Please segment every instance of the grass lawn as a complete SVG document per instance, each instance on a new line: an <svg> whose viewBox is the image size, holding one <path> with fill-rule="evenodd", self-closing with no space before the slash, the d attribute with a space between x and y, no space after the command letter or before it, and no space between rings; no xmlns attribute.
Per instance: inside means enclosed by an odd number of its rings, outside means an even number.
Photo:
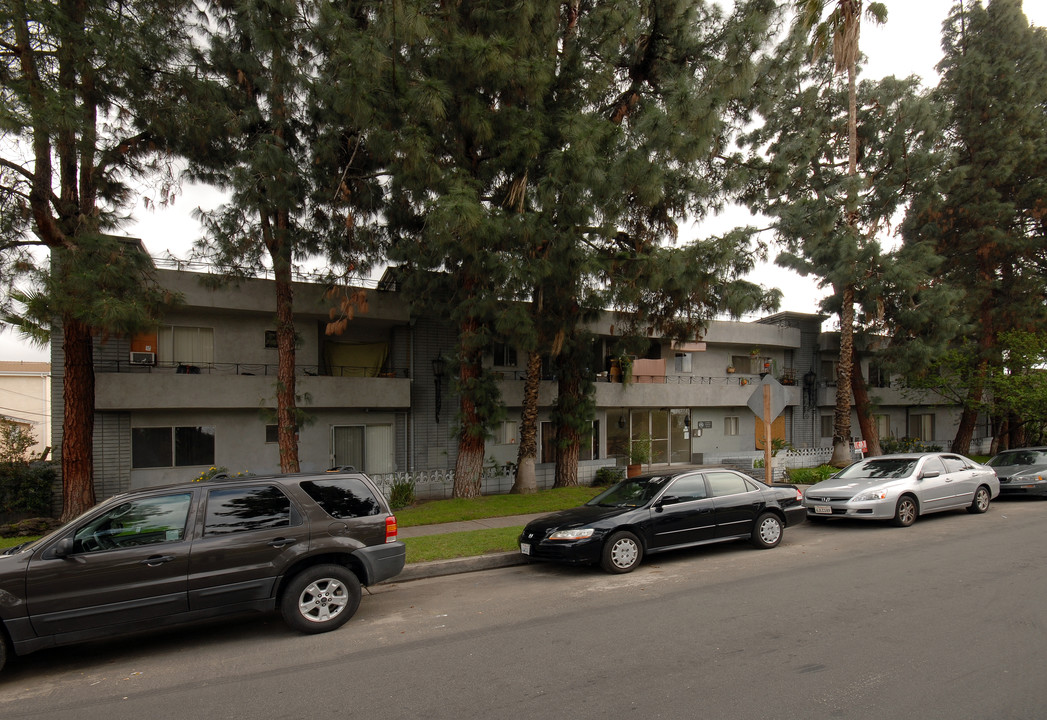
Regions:
<svg viewBox="0 0 1047 720"><path fill-rule="evenodd" d="M488 529L401 539L406 545L407 563L413 563L483 555L488 553L518 551L517 539L524 526L522 524L514 527Z"/></svg>
<svg viewBox="0 0 1047 720"><path fill-rule="evenodd" d="M579 487L546 490L528 495L491 495L473 499L456 499L425 502L395 511L398 526L405 527L535 513L552 512L577 506L585 503L605 488Z"/></svg>
<svg viewBox="0 0 1047 720"><path fill-rule="evenodd" d="M38 539L39 536L25 536L23 537L0 538L0 550L15 546L20 544Z"/></svg>

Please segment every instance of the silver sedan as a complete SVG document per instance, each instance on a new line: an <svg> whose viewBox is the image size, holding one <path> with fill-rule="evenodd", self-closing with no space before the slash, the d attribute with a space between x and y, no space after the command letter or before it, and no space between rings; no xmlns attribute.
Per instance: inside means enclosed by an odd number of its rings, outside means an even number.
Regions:
<svg viewBox="0 0 1047 720"><path fill-rule="evenodd" d="M910 526L920 515L961 508L973 513L984 513L989 507L991 500L1000 494L1000 484L994 470L960 455L949 453L914 453L872 457L854 463L827 480L813 485L806 491L804 500L809 520L836 517L891 521L898 526Z"/></svg>

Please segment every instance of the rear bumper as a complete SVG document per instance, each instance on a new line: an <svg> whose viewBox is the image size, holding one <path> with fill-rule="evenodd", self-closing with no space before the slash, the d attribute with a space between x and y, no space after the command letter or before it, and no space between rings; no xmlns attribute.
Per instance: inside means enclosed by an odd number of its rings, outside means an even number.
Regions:
<svg viewBox="0 0 1047 720"><path fill-rule="evenodd" d="M353 552L354 557L358 558L364 567L367 575L364 585L371 585L391 578L402 572L406 558L406 545L400 541L390 543L361 548Z"/></svg>

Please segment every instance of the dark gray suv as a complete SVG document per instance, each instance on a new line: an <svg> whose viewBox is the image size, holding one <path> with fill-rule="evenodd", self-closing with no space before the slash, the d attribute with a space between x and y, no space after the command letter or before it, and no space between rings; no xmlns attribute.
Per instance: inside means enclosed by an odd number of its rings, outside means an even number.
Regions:
<svg viewBox="0 0 1047 720"><path fill-rule="evenodd" d="M337 629L355 613L361 600L361 588L395 576L404 568L405 546L397 540L397 524L382 494L363 473L327 473L243 477L141 490L115 496L35 543L9 549L0 559L0 668L10 652L25 654L39 649L239 612L278 610L290 627L309 634Z"/></svg>

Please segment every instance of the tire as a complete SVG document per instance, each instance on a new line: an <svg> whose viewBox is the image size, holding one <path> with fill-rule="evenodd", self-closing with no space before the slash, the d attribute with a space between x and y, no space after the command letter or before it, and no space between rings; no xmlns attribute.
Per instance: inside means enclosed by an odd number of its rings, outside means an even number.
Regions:
<svg viewBox="0 0 1047 720"><path fill-rule="evenodd" d="M976 489L971 505L966 508L968 513L975 514L981 514L987 511L991 502L991 492L987 486L981 485Z"/></svg>
<svg viewBox="0 0 1047 720"><path fill-rule="evenodd" d="M359 607L362 592L359 580L351 571L342 566L333 564L324 564L306 568L293 578L285 588L280 601L280 611L285 622L293 629L303 633L314 634L337 629L350 619Z"/></svg>
<svg viewBox="0 0 1047 720"><path fill-rule="evenodd" d="M769 512L761 515L755 521L750 539L753 546L759 549L768 549L776 547L781 541L784 529L782 522L778 516Z"/></svg>
<svg viewBox="0 0 1047 720"><path fill-rule="evenodd" d="M910 495L903 495L898 502L892 524L898 527L907 527L912 525L918 517L918 507L915 499Z"/></svg>
<svg viewBox="0 0 1047 720"><path fill-rule="evenodd" d="M0 671L2 671L10 654L10 647L4 629L0 626Z"/></svg>
<svg viewBox="0 0 1047 720"><path fill-rule="evenodd" d="M643 556L643 548L638 538L632 532L622 531L613 534L604 544L601 561L601 567L608 572L620 574L630 572L638 566Z"/></svg>

